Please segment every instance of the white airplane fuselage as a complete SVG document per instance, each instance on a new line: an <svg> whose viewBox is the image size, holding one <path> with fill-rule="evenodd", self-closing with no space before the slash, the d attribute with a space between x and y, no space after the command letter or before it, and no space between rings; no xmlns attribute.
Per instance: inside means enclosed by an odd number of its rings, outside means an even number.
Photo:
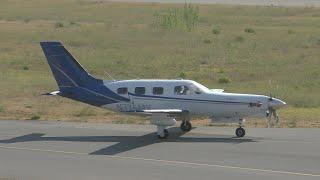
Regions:
<svg viewBox="0 0 320 180"><path fill-rule="evenodd" d="M235 121L236 123L239 119L243 119L247 117L265 117L269 106L269 96L249 94L227 93L217 90L210 90L199 84L194 81L188 80L122 80L120 81L104 81L104 85L116 93L118 88L127 88L128 93L122 94L123 97L130 99L130 101L104 105L103 107L114 111L123 112L131 112L149 109L180 109L188 111L191 117L197 116L200 117L208 117L212 118L216 121L230 122ZM185 94L178 94L174 92L174 88L178 86L184 86L189 87L189 92ZM154 94L152 89L156 87L163 87L163 94ZM138 87L145 87L145 93L141 94L136 94L134 89ZM280 105L285 103L279 100L274 100ZM197 92L192 87L199 88Z"/></svg>

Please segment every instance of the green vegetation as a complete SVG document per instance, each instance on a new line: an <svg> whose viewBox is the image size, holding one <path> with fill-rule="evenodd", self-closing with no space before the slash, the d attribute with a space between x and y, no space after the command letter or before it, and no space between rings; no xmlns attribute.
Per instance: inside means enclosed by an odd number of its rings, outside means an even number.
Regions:
<svg viewBox="0 0 320 180"><path fill-rule="evenodd" d="M218 82L221 83L230 83L231 82L230 78L226 76L223 76L219 78Z"/></svg>
<svg viewBox="0 0 320 180"><path fill-rule="evenodd" d="M294 34L294 31L292 30L288 30L288 34Z"/></svg>
<svg viewBox="0 0 320 180"><path fill-rule="evenodd" d="M180 72L179 77L183 79L187 78L186 77L186 73L184 72Z"/></svg>
<svg viewBox="0 0 320 180"><path fill-rule="evenodd" d="M34 115L29 119L32 120L39 120L40 118L40 116L38 115Z"/></svg>
<svg viewBox="0 0 320 180"><path fill-rule="evenodd" d="M237 36L235 39L236 42L244 42L245 41L244 37L240 36Z"/></svg>
<svg viewBox="0 0 320 180"><path fill-rule="evenodd" d="M203 42L206 44L211 44L212 42L213 41L209 39L205 39Z"/></svg>
<svg viewBox="0 0 320 180"><path fill-rule="evenodd" d="M56 28L60 28L64 27L64 24L62 22L59 22L55 23L55 25Z"/></svg>
<svg viewBox="0 0 320 180"><path fill-rule="evenodd" d="M191 31L196 27L198 23L199 13L199 7L194 5L185 3L184 7L182 8L178 7L180 8L169 9L162 12L156 12L154 15L154 25L157 27L161 26L167 29L179 29L184 30Z"/></svg>
<svg viewBox="0 0 320 180"><path fill-rule="evenodd" d="M213 28L212 31L213 34L220 34L220 29L216 28Z"/></svg>
<svg viewBox="0 0 320 180"><path fill-rule="evenodd" d="M37 42L50 40L61 41L90 73L105 80L105 70L117 79L144 78L176 78L182 72L190 79L195 80L211 88L220 88L230 92L269 94L270 92L288 103L289 107L279 111L281 127L288 127L291 121L296 121L296 127L320 127L320 69L319 64L320 50L320 22L319 9L313 8L260 7L209 5L193 5L190 17L196 20L169 30L158 23L155 14L161 16L170 14L175 8L182 22L184 18L185 5L164 4L116 3L79 0L75 1L63 0L50 1L46 0L17 1L1 0L0 5L0 101L5 110L1 112L0 119L27 119L36 114L41 115L41 119L49 119L75 121L83 118L90 121L107 122L120 121L128 117L59 97L43 97L42 93L58 90L40 47ZM232 83L219 83L219 78L227 75ZM265 127L265 121L261 120L251 126ZM213 29L218 27L224 31L218 35L213 33ZM255 31L254 35L243 31L248 27ZM203 43L205 39L211 40L212 44ZM55 28L58 22L62 23L63 27ZM133 116L129 119L138 120L142 118ZM29 70L24 70L23 66L27 66ZM26 104L33 108L25 107Z"/></svg>
<svg viewBox="0 0 320 180"><path fill-rule="evenodd" d="M247 33L255 33L255 30L252 28L246 28L244 31Z"/></svg>
<svg viewBox="0 0 320 180"><path fill-rule="evenodd" d="M21 69L25 70L29 70L29 67L25 65L21 67L23 68Z"/></svg>
<svg viewBox="0 0 320 180"><path fill-rule="evenodd" d="M1 104L0 106L0 113L3 112L4 112L4 108Z"/></svg>

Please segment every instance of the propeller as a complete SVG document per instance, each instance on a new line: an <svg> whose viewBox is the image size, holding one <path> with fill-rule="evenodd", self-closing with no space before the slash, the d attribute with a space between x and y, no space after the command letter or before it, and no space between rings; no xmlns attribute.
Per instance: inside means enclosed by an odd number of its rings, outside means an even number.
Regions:
<svg viewBox="0 0 320 180"><path fill-rule="evenodd" d="M273 108L275 107L269 105L268 107L267 114L266 113L268 120L267 125L268 123L268 128L275 127L273 126L278 126L279 124L279 118L276 108ZM273 99L270 95L269 102L273 101ZM273 119L275 121L272 121L272 117Z"/></svg>
<svg viewBox="0 0 320 180"><path fill-rule="evenodd" d="M267 112L266 112L268 128L269 128L280 125L279 124L279 117L276 108L277 108L277 104L282 104L280 103L284 101L282 101L277 99L276 98L272 92L273 91L275 90L274 86L272 85L272 81L273 80L269 79L269 90L270 94L268 99L269 103ZM278 89L278 86L276 86L276 89Z"/></svg>

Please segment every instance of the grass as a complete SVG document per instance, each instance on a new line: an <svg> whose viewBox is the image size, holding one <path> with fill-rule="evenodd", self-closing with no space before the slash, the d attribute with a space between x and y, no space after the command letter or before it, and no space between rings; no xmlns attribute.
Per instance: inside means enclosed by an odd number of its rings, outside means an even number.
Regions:
<svg viewBox="0 0 320 180"><path fill-rule="evenodd" d="M50 40L61 41L89 72L97 77L106 79L104 70L117 79L144 78L176 78L181 77L195 80L211 88L222 88L229 92L272 94L286 101L290 107L279 111L282 122L281 127L288 127L291 121L296 123L296 127L319 127L320 97L320 69L319 64L320 50L320 19L319 8L258 7L211 5L195 5L194 12L198 11L195 28L189 30L158 28L154 27L155 13L164 14L173 9L185 9L184 5L150 3L146 4L136 3L117 3L107 2L59 0L55 1L43 0L17 1L2 0L0 4L0 102L5 111L0 112L0 119L27 119L36 114L45 119L72 121L83 120L105 122L126 121L129 117L58 97L42 97L42 93L54 91L57 87L45 59L38 42ZM264 127L265 122L252 119L252 124L248 121L250 126ZM226 75L233 81L227 83L219 83L219 77ZM217 28L224 31L217 35L212 29ZM135 121L139 121L141 117L130 117ZM250 29L255 33L247 33L244 29ZM59 22L63 23L63 27L56 27ZM205 44L204 40L211 40Z"/></svg>
<svg viewBox="0 0 320 180"><path fill-rule="evenodd" d="M178 30L176 29L191 31L195 29L198 24L199 12L199 7L196 5L189 4L185 3L183 7L176 8L170 9L163 11L163 10L159 12L157 10L154 14L154 26L158 28L162 27L167 29L174 30Z"/></svg>

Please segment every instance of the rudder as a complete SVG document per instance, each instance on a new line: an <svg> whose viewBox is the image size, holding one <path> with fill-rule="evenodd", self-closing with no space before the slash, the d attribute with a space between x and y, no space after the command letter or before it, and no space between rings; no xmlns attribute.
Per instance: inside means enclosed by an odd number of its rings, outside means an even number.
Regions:
<svg viewBox="0 0 320 180"><path fill-rule="evenodd" d="M42 48L47 60L53 74L56 80L59 87L72 87L85 86L91 82L96 81L97 80L85 71L85 70L77 61L64 47L61 42L40 42L40 44Z"/></svg>

